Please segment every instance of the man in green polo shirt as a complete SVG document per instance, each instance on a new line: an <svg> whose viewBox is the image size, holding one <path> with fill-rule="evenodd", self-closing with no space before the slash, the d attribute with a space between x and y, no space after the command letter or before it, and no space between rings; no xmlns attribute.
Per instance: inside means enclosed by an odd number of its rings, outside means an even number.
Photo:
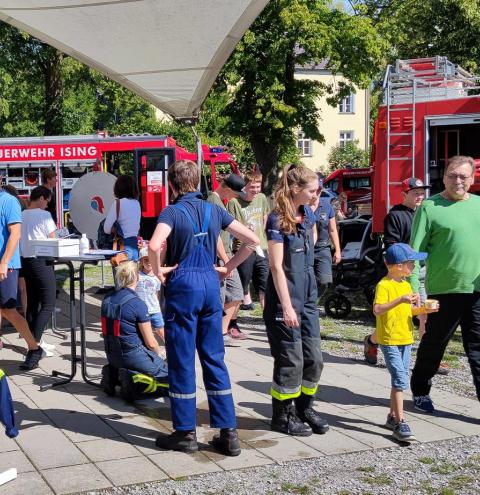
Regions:
<svg viewBox="0 0 480 495"><path fill-rule="evenodd" d="M475 166L472 157L456 156L449 159L444 172L444 191L424 200L415 215L412 229L411 244L414 249L428 253L425 285L428 298L439 300L440 312L430 314L427 321L425 334L420 342L411 379L411 387L415 409L432 414L435 410L429 395L432 379L438 368L448 343L456 329L460 324L463 343L470 365L477 396L480 401L480 258L478 251L480 244L480 198L468 192L474 181ZM418 270L415 270L411 282L414 291L418 293Z"/></svg>

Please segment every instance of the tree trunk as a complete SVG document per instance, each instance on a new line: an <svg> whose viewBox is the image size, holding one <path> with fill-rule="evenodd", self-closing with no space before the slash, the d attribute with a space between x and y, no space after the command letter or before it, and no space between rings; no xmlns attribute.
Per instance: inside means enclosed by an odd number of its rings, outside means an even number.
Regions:
<svg viewBox="0 0 480 495"><path fill-rule="evenodd" d="M279 149L277 145L269 143L261 136L255 135L250 137L250 142L257 162L263 175L263 191L268 197L272 192L278 176L278 159Z"/></svg>
<svg viewBox="0 0 480 495"><path fill-rule="evenodd" d="M61 71L61 65L63 58L63 54L57 50L50 47L45 47L44 59L42 65L45 83L45 115L44 134L48 136L63 134L63 83Z"/></svg>

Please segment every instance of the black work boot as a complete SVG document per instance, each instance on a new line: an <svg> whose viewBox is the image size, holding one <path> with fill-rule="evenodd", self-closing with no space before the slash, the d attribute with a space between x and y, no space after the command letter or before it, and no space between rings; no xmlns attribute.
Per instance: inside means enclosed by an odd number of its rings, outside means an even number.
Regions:
<svg viewBox="0 0 480 495"><path fill-rule="evenodd" d="M296 413L295 406L292 399L282 401L272 398L272 403L273 413L271 423L271 430L288 434L294 436L310 436L312 433L312 429L299 418Z"/></svg>
<svg viewBox="0 0 480 495"><path fill-rule="evenodd" d="M133 372L124 368L120 368L118 374L120 386L120 394L123 399L128 402L134 402L138 396L136 384L133 381Z"/></svg>
<svg viewBox="0 0 480 495"><path fill-rule="evenodd" d="M102 376L100 384L107 395L114 396L116 391L115 386L120 384L118 374L118 369L114 367L109 364L102 367Z"/></svg>
<svg viewBox="0 0 480 495"><path fill-rule="evenodd" d="M198 447L196 435L196 431L185 431L176 430L172 434L168 435L159 435L156 440L156 446L162 449L167 450L171 450L178 451L186 453L192 453L198 451Z"/></svg>
<svg viewBox="0 0 480 495"><path fill-rule="evenodd" d="M220 430L220 433L215 435L210 443L217 450L225 455L230 456L238 456L241 452L240 444L239 442L237 430L234 428L225 428Z"/></svg>
<svg viewBox="0 0 480 495"><path fill-rule="evenodd" d="M295 403L298 416L301 420L308 424L312 429L314 433L319 434L324 434L329 430L329 426L327 421L321 417L319 413L313 409L314 397L302 393L299 397L295 399Z"/></svg>

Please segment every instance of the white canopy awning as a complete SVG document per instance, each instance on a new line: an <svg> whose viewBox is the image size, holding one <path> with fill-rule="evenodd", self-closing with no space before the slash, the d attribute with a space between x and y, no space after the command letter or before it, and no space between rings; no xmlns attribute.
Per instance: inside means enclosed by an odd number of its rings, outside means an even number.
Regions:
<svg viewBox="0 0 480 495"><path fill-rule="evenodd" d="M246 30L268 2L268 0L18 0L0 0L0 19L24 31L105 74L150 102L161 110L175 117L190 117L197 112L223 65Z"/></svg>

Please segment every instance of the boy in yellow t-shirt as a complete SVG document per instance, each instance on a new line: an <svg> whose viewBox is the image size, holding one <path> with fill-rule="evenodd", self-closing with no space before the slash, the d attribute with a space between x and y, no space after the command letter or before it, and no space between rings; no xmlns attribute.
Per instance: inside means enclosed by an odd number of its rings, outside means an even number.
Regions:
<svg viewBox="0 0 480 495"><path fill-rule="evenodd" d="M403 243L396 243L389 247L385 254L385 262L389 273L377 284L373 308L373 312L376 317L376 329L378 341L391 377L390 411L387 417L386 426L393 429L393 435L398 441L409 442L415 439L409 426L404 419L403 410L403 391L409 389L409 375L411 348L413 341L413 327L412 316L438 311L438 307L434 309L427 309L423 307L417 307L418 302L417 297L413 292L411 285L405 280L413 271L415 264L415 260L424 260L428 254L415 251L408 245Z"/></svg>

